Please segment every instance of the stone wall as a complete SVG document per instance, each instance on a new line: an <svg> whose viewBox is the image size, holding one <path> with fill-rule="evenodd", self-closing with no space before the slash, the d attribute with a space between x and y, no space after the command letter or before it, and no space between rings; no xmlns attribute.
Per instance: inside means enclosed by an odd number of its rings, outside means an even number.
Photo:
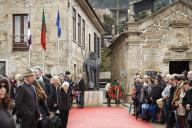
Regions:
<svg viewBox="0 0 192 128"><path fill-rule="evenodd" d="M112 62L110 62L114 64L112 71L112 79L116 78L120 78L120 82L125 80L120 76L120 71L126 69L127 73L126 81L127 79L127 84L132 85L133 83L133 78L135 73L139 72L143 74L147 71L154 71L161 72L165 74L169 73L169 61L187 61L192 62L192 38L191 40L192 34L192 21L191 23L192 15L192 11L191 6L186 4L181 1L178 1L163 9L144 19L137 23L128 23L128 38L124 40L120 40L114 42L117 46L113 47L112 52ZM125 56L126 58L123 57L121 52L128 55ZM188 66L191 67L191 62Z"/></svg>
<svg viewBox="0 0 192 128"><path fill-rule="evenodd" d="M127 54L127 46L126 41L127 40L123 39L120 41L118 41L122 43L116 43L118 44L114 45L114 49L111 54L112 55L111 58L111 71L112 71L111 73L112 81L116 79L118 80L122 80L120 81L126 83L126 79L123 78L125 78L127 74L127 70L125 69L127 69L128 61L126 61L127 56L126 52Z"/></svg>
<svg viewBox="0 0 192 128"><path fill-rule="evenodd" d="M95 50L94 49L94 32L101 38L101 33L91 21L87 14L83 11L81 6L74 6L78 5L75 0L71 0L69 7L67 0L61 1L63 0L30 0L30 4L28 0L7 0L5 1L0 1L0 61L6 61L7 73L8 75L13 73L22 72L24 69L29 67L29 55L28 51L19 52L12 51L13 22L13 14L28 14L30 11L31 21L32 44L31 59L31 67L38 66L43 67L43 51L41 47L40 40L42 20L42 13L43 9L45 10L46 28L47 32L46 37L47 35L47 49L45 52L45 72L53 73L55 74L63 72L67 70L71 71L72 74L75 73L74 68L74 63L76 66L76 73L83 73L83 63L86 57L89 53L89 32L91 35L91 51ZM85 47L83 50L77 43L72 40L73 31L72 20L72 12L73 6L76 10L78 16L79 13L85 21ZM59 43L60 47L59 51L59 68L57 65L58 56L57 41L58 43L57 36L56 19L58 9L60 12L60 17L61 21L62 33ZM77 29L77 23L76 26Z"/></svg>

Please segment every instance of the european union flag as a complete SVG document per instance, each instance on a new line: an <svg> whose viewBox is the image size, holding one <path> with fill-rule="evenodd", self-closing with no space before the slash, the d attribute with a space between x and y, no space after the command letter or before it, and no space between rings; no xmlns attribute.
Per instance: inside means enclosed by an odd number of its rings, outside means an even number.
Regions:
<svg viewBox="0 0 192 128"><path fill-rule="evenodd" d="M60 18L59 9L58 11L56 23L58 35L59 38L61 35L61 29Z"/></svg>

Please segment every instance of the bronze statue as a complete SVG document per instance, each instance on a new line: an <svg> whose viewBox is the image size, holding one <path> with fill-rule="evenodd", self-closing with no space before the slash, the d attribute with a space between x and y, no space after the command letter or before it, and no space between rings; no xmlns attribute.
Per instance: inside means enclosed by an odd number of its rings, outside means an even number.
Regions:
<svg viewBox="0 0 192 128"><path fill-rule="evenodd" d="M86 74L87 76L87 81L88 89L91 90L99 89L99 68L100 66L99 59L96 53L92 52L91 52L85 63Z"/></svg>

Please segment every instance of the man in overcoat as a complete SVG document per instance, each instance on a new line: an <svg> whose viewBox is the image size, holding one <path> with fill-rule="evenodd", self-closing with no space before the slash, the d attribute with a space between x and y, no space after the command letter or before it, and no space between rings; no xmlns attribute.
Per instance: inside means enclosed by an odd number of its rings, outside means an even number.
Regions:
<svg viewBox="0 0 192 128"><path fill-rule="evenodd" d="M77 101L79 102L77 102L79 106L77 107L79 108L83 108L84 106L84 95L85 87L84 89L85 84L84 86L84 80L81 73L80 75L79 73L77 83L78 92L79 94L77 98L79 99Z"/></svg>
<svg viewBox="0 0 192 128"><path fill-rule="evenodd" d="M36 128L36 125L40 116L38 109L38 104L36 91L34 85L32 85L33 82L35 78L33 73L30 69L26 69L26 70L23 74L24 78L24 82L18 87L16 97L16 110L17 116L20 120L20 128Z"/></svg>

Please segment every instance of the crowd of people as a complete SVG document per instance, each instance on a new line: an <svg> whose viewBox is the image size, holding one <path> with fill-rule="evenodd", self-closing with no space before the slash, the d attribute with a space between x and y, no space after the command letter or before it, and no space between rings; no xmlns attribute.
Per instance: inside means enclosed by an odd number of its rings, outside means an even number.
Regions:
<svg viewBox="0 0 192 128"><path fill-rule="evenodd" d="M13 76L6 76L0 75L0 128L16 128L16 124L21 128L66 128L68 120L69 112L73 103L74 98L77 104L77 108L84 108L84 81L81 73L80 75L79 73L77 81L73 81L71 75L69 71L67 71L58 75L53 75L49 74L43 75L43 71L40 67L36 67L32 69L27 69L21 74L17 74ZM16 119L12 117L16 116Z"/></svg>
<svg viewBox="0 0 192 128"><path fill-rule="evenodd" d="M79 74L77 80L73 82L70 72L67 71L58 75L53 75L49 74L43 75L42 69L39 67L31 69L27 69L21 74L16 74L13 76L6 76L0 75L0 128L16 128L16 122L20 128L66 128L68 120L69 112L72 106L74 100L76 100L77 106L80 109L84 107L84 94L85 88L82 74ZM143 77L138 74L135 76L134 83L134 88L132 92L132 97L136 119L140 117L144 120L165 124L166 128L192 128L192 70L185 74L169 74L165 75L160 74L155 76L150 76L144 75ZM110 108L111 105L111 99L114 99L117 106L120 104L120 99L123 95L119 81L116 80L107 84L105 88L106 92L107 103ZM16 119L12 118L15 114Z"/></svg>
<svg viewBox="0 0 192 128"><path fill-rule="evenodd" d="M138 73L135 77L134 82L134 88L132 92L132 99L134 106L134 114L136 118L140 117L144 120L149 121L165 124L166 128L192 128L192 71L187 72L189 73L177 74L172 74L162 75L160 74L154 77L149 76L145 75L142 77Z"/></svg>

